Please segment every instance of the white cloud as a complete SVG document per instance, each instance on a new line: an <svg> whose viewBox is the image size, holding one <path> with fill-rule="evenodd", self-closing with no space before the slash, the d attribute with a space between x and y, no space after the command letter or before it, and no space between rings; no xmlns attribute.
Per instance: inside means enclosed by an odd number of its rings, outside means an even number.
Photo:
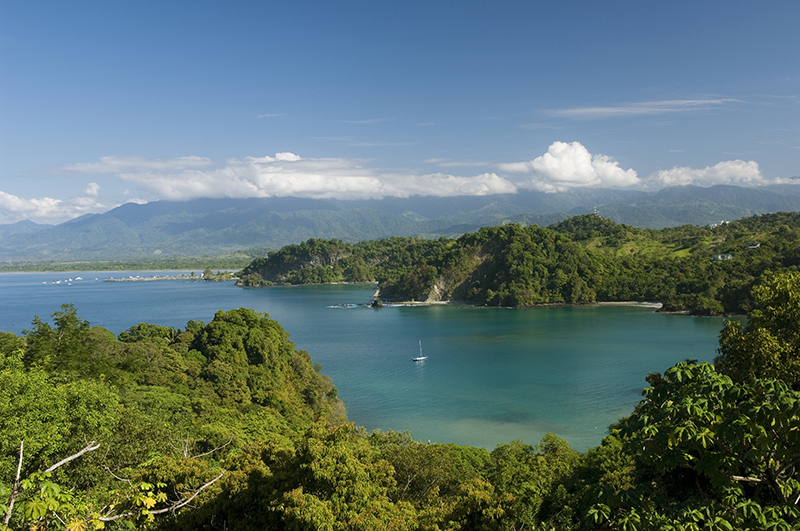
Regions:
<svg viewBox="0 0 800 531"><path fill-rule="evenodd" d="M515 185L493 173L487 173L472 177L460 177L437 173L418 176L395 176L396 178L386 180L385 191L387 196L406 197L414 195L427 196L429 195L447 197L463 195L473 195L480 196L507 193L516 193L517 189Z"/></svg>
<svg viewBox="0 0 800 531"><path fill-rule="evenodd" d="M203 197L229 197L233 198L287 196L350 199L376 199L388 196L436 195L443 196L514 193L517 186L493 173L467 177L463 177L438 173L427 175L379 174L371 169L363 167L360 160L335 158L302 158L292 153L285 152L270 156L228 160L222 165L211 165L209 159L194 157L153 161L136 157L119 158L107 156L96 163L70 165L67 169L74 172L85 168L90 174L118 167L117 177L161 198L179 200Z"/></svg>
<svg viewBox="0 0 800 531"><path fill-rule="evenodd" d="M625 170L620 167L619 163L602 154L593 155L579 142L568 143L556 141L549 147L547 152L531 161L499 164L501 170L512 173L532 173L533 177L526 185L535 189L548 192L562 191L575 187L629 187L638 185L640 181L635 170L631 169Z"/></svg>
<svg viewBox="0 0 800 531"><path fill-rule="evenodd" d="M97 197L99 193L100 187L97 183L93 182L90 182L84 192L84 195L87 196L93 197Z"/></svg>
<svg viewBox="0 0 800 531"><path fill-rule="evenodd" d="M100 186L93 182L88 184L83 195L64 200L47 197L29 199L21 198L15 195L0 191L0 223L14 223L21 220L26 219L41 223L58 223L89 213L97 213L107 211L108 207L98 201Z"/></svg>
<svg viewBox="0 0 800 531"><path fill-rule="evenodd" d="M463 160L454 160L433 158L425 160L426 163L436 164L441 167L480 167L489 166L492 164L487 161Z"/></svg>
<svg viewBox="0 0 800 531"><path fill-rule="evenodd" d="M583 107L552 110L550 114L563 117L583 119L593 119L622 116L663 114L667 113L697 111L703 111L729 103L739 102L739 100L727 98L719 99L698 99L668 100L634 103L614 106L594 107Z"/></svg>
<svg viewBox="0 0 800 531"><path fill-rule="evenodd" d="M713 166L708 166L701 169L696 169L688 167L675 167L669 170L662 170L653 174L646 179L645 184L651 187L659 187L687 185L711 186L721 184L754 185L771 184L762 175L757 162L753 161L732 160L721 162Z"/></svg>
<svg viewBox="0 0 800 531"><path fill-rule="evenodd" d="M115 174L131 170L139 171L145 169L156 171L178 171L190 168L202 167L211 165L213 161L209 158L192 156L167 159L150 159L134 156L125 157L107 156L100 158L99 162L70 164L62 167L63 171L85 174Z"/></svg>
<svg viewBox="0 0 800 531"><path fill-rule="evenodd" d="M608 155L590 153L580 142L557 142L550 144L547 152L529 161L499 164L498 169L509 174L521 174L520 178L511 180L495 173L461 176L440 172L422 175L409 173L381 173L365 165L363 160L339 158L303 158L291 152L277 153L273 156L248 157L218 161L196 156L167 159L149 159L141 157L104 157L95 162L69 165L61 169L71 173L111 176L136 186L124 191L124 199L143 203L142 198L154 199L185 200L203 197L216 198L282 197L289 196L315 198L360 199L379 199L385 197L482 195L514 193L521 187L550 192L562 191L578 187L651 188L686 184L709 185L720 184L760 185L781 181L764 179L755 161L730 160L702 169L679 167L654 173L646 179L640 179L634 169L625 169ZM89 182L81 195L65 200L49 198L25 199L0 191L0 223L29 219L50 223L63 221L86 213L102 212L109 209L101 203L100 186L95 182ZM427 163L451 166L489 165L481 161L461 161L449 159L427 159Z"/></svg>
<svg viewBox="0 0 800 531"><path fill-rule="evenodd" d="M301 160L299 156L290 152L279 152L273 157L266 156L264 157L246 157L245 160L255 163L267 163L280 161L289 162L295 162Z"/></svg>
<svg viewBox="0 0 800 531"><path fill-rule="evenodd" d="M4 218L3 222L11 222L28 217L44 217L50 212L58 208L62 201L57 199L46 197L39 199L34 199L26 200L15 195L0 191L0 211ZM14 214L20 214L19 219L14 219Z"/></svg>

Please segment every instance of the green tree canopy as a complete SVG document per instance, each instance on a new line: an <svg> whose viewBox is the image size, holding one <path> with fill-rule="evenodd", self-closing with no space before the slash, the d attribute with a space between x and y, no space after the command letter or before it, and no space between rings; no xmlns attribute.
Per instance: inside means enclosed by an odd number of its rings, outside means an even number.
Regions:
<svg viewBox="0 0 800 531"><path fill-rule="evenodd" d="M787 272L779 274L766 274L760 283L753 288L752 293L755 309L749 313L747 326L735 321L728 321L720 336L720 348L715 363L721 373L727 374L737 382L746 382L756 378L779 378L800 391L800 272Z"/></svg>

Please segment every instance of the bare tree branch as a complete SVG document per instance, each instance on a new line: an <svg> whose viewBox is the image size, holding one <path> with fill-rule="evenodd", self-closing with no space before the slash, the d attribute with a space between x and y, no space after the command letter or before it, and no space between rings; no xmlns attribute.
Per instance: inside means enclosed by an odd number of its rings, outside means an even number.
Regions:
<svg viewBox="0 0 800 531"><path fill-rule="evenodd" d="M194 459L206 456L231 444L233 440L233 435L231 435L229 441L222 445L218 446L207 452L196 455L191 455L191 450L193 445L193 441L187 432L185 439L181 436L180 443L180 448L173 444L173 440L171 434L169 445L174 449L181 452L183 458L188 459Z"/></svg>
<svg viewBox="0 0 800 531"><path fill-rule="evenodd" d="M222 477L225 473L223 470L217 477L200 487L191 497L187 499L182 501L178 499L178 503L174 504L170 507L154 511L148 511L151 515L162 514L168 512L173 512L182 507L189 504L191 501L205 489L214 483Z"/></svg>
<svg viewBox="0 0 800 531"><path fill-rule="evenodd" d="M8 508L3 521L3 525L7 527L10 520L15 500L19 493L19 487L22 463L23 459L24 439L20 443L20 449L18 465L15 479L9 499L8 504Z"/></svg>
<svg viewBox="0 0 800 531"><path fill-rule="evenodd" d="M66 527L67 525L67 523L60 517L56 511L51 511L51 513L62 525Z"/></svg>
<svg viewBox="0 0 800 531"><path fill-rule="evenodd" d="M170 440L169 445L174 449L181 452L183 458L189 458L189 435L187 432L185 441L182 436L180 439L180 443L181 447L179 448L172 444L172 435L169 436Z"/></svg>
<svg viewBox="0 0 800 531"><path fill-rule="evenodd" d="M224 476L224 471L192 493L188 498L181 497L170 504L170 506L163 509L146 511L147 514L154 515L163 514L169 512L174 512L190 503L204 490ZM20 444L20 451L16 476L8 502L8 507L3 519L3 526L7 527L10 521L15 500L19 495L19 490L24 450L24 439ZM67 463L87 453L100 448L101 444L91 441L81 450L49 467L45 472L50 473ZM105 517L99 517L100 521L107 522L114 521L129 516L143 514L138 511L128 511L123 513L111 516L107 513ZM207 455L232 443L232 439L227 443L197 457ZM119 478L107 467L103 467L116 479L130 483L130 480Z"/></svg>
<svg viewBox="0 0 800 531"><path fill-rule="evenodd" d="M116 479L120 481L127 482L130 486L131 482L130 479L126 478L122 478L113 473L109 467L105 465L101 466L111 475Z"/></svg>
<svg viewBox="0 0 800 531"><path fill-rule="evenodd" d="M732 475L731 479L735 481L754 483L758 483L762 482L762 479L754 477L748 477Z"/></svg>
<svg viewBox="0 0 800 531"><path fill-rule="evenodd" d="M223 448L230 444L231 444L232 440L233 440L233 436L231 436L228 442L209 451L201 454L196 455L191 457L193 459L201 457L203 457Z"/></svg>
<svg viewBox="0 0 800 531"><path fill-rule="evenodd" d="M87 446L78 452L62 460L48 468L45 472L51 472L55 470L61 466L75 459L88 452L93 451L99 448L100 444L96 444L92 440Z"/></svg>
<svg viewBox="0 0 800 531"><path fill-rule="evenodd" d="M16 476L8 502L8 508L3 520L3 525L7 527L11 517L14 503L19 494L19 489L22 465L24 445L24 439L20 443L20 452ZM52 472L63 465L77 458L86 453L97 449L101 446L92 441L84 448L78 452L62 460L45 470L48 473Z"/></svg>
<svg viewBox="0 0 800 531"><path fill-rule="evenodd" d="M173 513L179 509L187 505L204 490L222 477L226 473L223 471L215 478L205 484L195 491L193 495L187 499L180 499L175 501L168 507L157 510L150 510L146 511L147 514L154 515L163 514L169 512ZM112 516L105 516L97 519L104 522L114 521L129 516L142 513L136 511L130 511Z"/></svg>
<svg viewBox="0 0 800 531"><path fill-rule="evenodd" d="M104 516L97 519L100 521L105 522L109 522L117 520L125 517L132 516L135 514L139 514L132 511L127 511L129 512L122 513L112 516Z"/></svg>

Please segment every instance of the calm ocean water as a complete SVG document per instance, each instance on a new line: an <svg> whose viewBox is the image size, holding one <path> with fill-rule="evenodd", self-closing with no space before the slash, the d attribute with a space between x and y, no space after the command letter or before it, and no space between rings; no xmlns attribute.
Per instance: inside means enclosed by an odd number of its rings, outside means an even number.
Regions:
<svg viewBox="0 0 800 531"><path fill-rule="evenodd" d="M660 372L687 358L712 361L723 319L660 314L644 307L549 307L515 310L446 305L373 309L366 306L375 287L352 285L239 289L230 282L199 282L187 280L111 283L102 279L175 272L73 272L0 274L0 330L20 333L36 315L45 319L67 301L77 306L79 316L116 333L142 321L183 328L188 320L210 321L216 311L245 307L268 313L286 328L297 348L306 350L333 380L348 410L350 420L369 429L409 431L415 439L489 447L517 439L535 445L546 432L554 432L582 451L599 443L610 423L629 413L641 397L647 372ZM428 360L414 364L420 340Z"/></svg>

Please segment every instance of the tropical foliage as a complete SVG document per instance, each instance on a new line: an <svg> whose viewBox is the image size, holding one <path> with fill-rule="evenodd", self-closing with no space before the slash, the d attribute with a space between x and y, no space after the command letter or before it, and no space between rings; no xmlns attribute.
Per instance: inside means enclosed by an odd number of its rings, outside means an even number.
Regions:
<svg viewBox="0 0 800 531"><path fill-rule="evenodd" d="M17 501L0 507L10 526L89 526L107 522L146 520L158 511L169 512L224 470L223 461L247 445L266 440L289 439L321 420L335 425L344 421L344 410L330 381L313 367L307 353L295 349L283 328L266 315L246 309L219 312L210 323L189 322L183 331L142 322L121 333L118 337L79 318L73 306L67 305L53 314L53 325L36 318L22 337L0 333L0 500ZM82 451L80 457L51 470L53 464Z"/></svg>
<svg viewBox="0 0 800 531"><path fill-rule="evenodd" d="M702 315L748 312L755 307L750 293L758 278L766 272L796 271L800 263L800 213L780 213L752 217L710 228L687 226L658 230L631 228L594 215L577 216L546 228L514 224L484 228L456 239L423 240L411 238L398 238L350 244L335 240L310 240L298 245L290 245L253 261L240 274L239 286L252 287L282 283L295 284L378 281L381 298L412 301L454 300L483 305L521 307L543 304L577 304L601 301L661 301L666 310L685 310Z"/></svg>
<svg viewBox="0 0 800 531"><path fill-rule="evenodd" d="M81 319L69 304L53 314L52 324L37 318L21 336L0 332L0 526L13 529L358 530L599 530L792 530L800 521L800 392L796 388L800 310L797 272L763 275L752 292L753 310L745 327L729 322L721 335L719 366L687 360L660 374L648 374L644 398L630 415L611 426L601 445L582 454L552 433L535 446L516 441L498 445L494 450L415 441L408 433L368 432L347 422L331 382L312 366L308 354L296 350L283 329L266 315L246 309L218 312L210 323L191 321L181 330L143 322L116 336ZM583 250L574 241L537 230L528 233L552 251L560 247L574 254L578 270ZM520 227L510 227L504 235L515 239Z"/></svg>

